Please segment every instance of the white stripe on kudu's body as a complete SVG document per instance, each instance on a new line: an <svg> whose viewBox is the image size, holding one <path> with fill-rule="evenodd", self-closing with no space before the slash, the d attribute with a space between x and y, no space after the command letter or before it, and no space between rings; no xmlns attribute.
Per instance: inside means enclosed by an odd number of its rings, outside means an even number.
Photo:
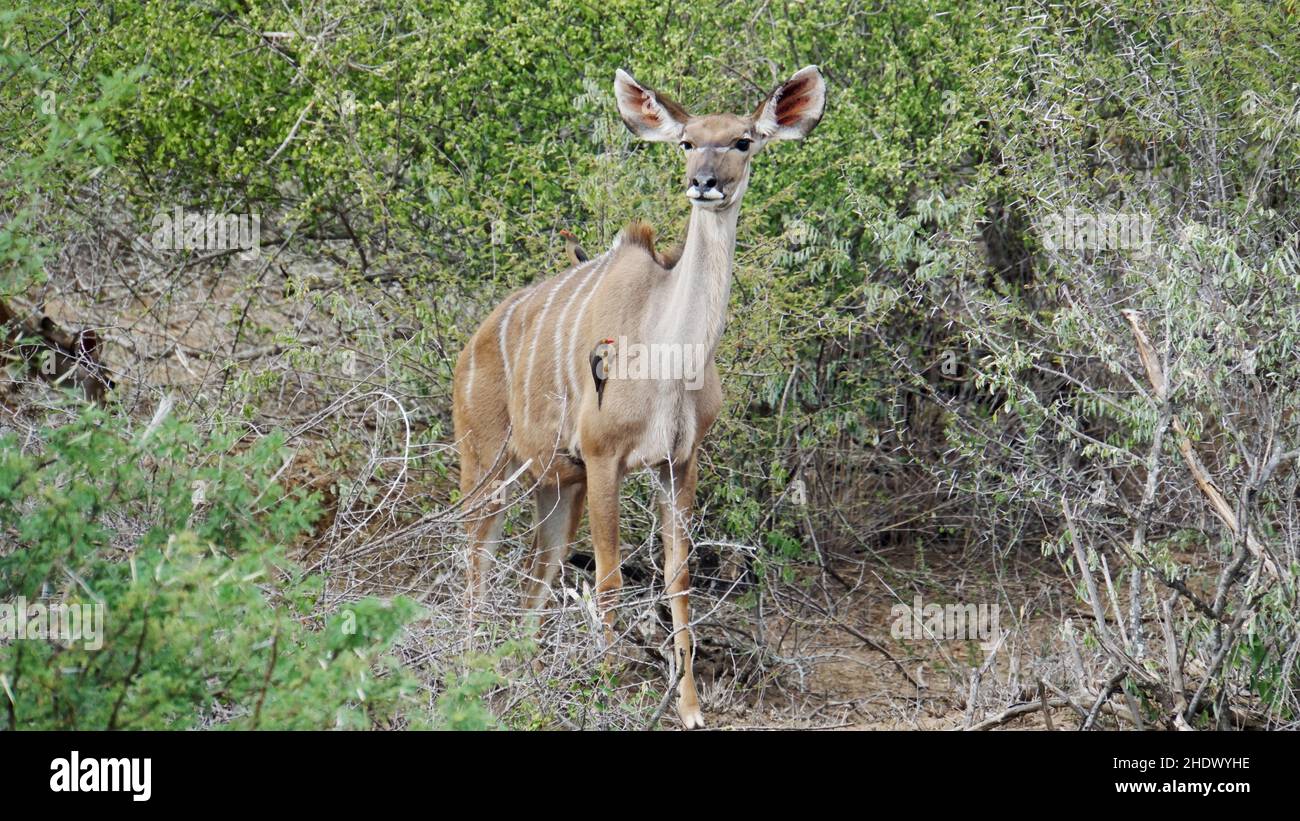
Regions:
<svg viewBox="0 0 1300 821"><path fill-rule="evenodd" d="M616 240L608 253L607 264L588 287L573 322L574 327L581 328L592 298L596 294L608 273L608 260L616 259L624 241L621 235ZM581 396L580 380L581 374L574 374L576 350L580 333L569 333L567 346L562 349L565 353L563 361L566 381L565 387L571 391L573 396ZM595 340L590 344L594 347L600 340Z"/></svg>
<svg viewBox="0 0 1300 821"><path fill-rule="evenodd" d="M570 310L580 294L591 294L593 286L593 280L598 283L617 250L618 245L617 240L615 247L600 257L599 264L595 266L574 290L567 301L555 328L552 356L554 357L554 389L557 396L562 401L577 393L570 372L570 363L560 354L567 349L564 343L565 338L575 336L574 329L569 323Z"/></svg>
<svg viewBox="0 0 1300 821"><path fill-rule="evenodd" d="M677 714L687 729L704 725L693 674L693 638L689 612L689 527L698 472L698 447L720 411L723 396L712 357L725 326L740 204L748 185L752 158L772 141L803 138L815 127L824 109L825 85L817 68L809 65L771 93L750 115L695 115L619 70L614 81L619 113L630 130L645 140L678 144L686 164L685 193L692 207L684 244L678 253L660 254L648 225L630 224L602 256L514 294L496 308L468 342L457 363L453 391L453 421L461 459L460 482L469 518L468 598L471 611L486 594L483 570L486 554L502 536L503 500L491 491L515 469L530 473L538 512L533 559L523 599L529 610L543 606L563 552L576 536L584 499L589 509L595 561L595 590L607 644L613 641L621 574L619 564L619 488L628 471L651 467L657 471L663 507L660 518L664 547L665 596L672 611L674 655L679 671ZM610 350L604 339L646 351L666 351L678 363L702 350L705 362L690 361L695 374L611 370L601 382L600 400L587 358ZM520 358L526 362L522 380L513 378ZM529 346L528 357L517 357L520 346Z"/></svg>
<svg viewBox="0 0 1300 821"><path fill-rule="evenodd" d="M510 355L510 349L507 345L507 338L510 320L521 302L524 292L519 292L508 299L509 306L499 326L499 348L504 370L505 379L508 384L512 377L512 359Z"/></svg>
<svg viewBox="0 0 1300 821"><path fill-rule="evenodd" d="M475 374L474 357L472 349L467 348L465 356L466 358L466 373L464 394L467 404L472 404L474 378Z"/></svg>
<svg viewBox="0 0 1300 821"><path fill-rule="evenodd" d="M551 306L556 296L576 273L585 268L593 267L597 262L589 261L570 268L553 286L548 289L547 296L536 322L536 333L544 333L548 327L547 320ZM532 378L536 362L536 357L539 345L531 345L525 376L524 394L524 416L526 420L531 420L531 400ZM556 328L560 327L557 323Z"/></svg>

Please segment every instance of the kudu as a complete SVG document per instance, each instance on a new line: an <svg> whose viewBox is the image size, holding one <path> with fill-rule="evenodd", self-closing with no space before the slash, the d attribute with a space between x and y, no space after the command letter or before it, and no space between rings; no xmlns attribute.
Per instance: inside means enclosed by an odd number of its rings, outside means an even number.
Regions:
<svg viewBox="0 0 1300 821"><path fill-rule="evenodd" d="M605 253L511 294L482 323L458 358L454 377L453 418L459 452L462 497L470 511L467 592L471 608L484 597L486 561L502 540L505 501L502 483L523 475L532 480L536 511L534 550L522 599L531 611L544 604L567 547L574 542L585 496L594 546L596 604L604 625L606 647L613 641L614 609L620 587L619 486L629 470L655 469L660 489L666 597L670 604L678 679L678 714L687 729L704 726L692 670L693 642L689 617L688 526L696 493L698 446L721 409L722 393L713 355L726 321L739 208L749 182L751 161L770 141L804 138L822 118L826 86L817 67L808 66L776 89L748 116L725 114L694 116L667 97L640 84L624 71L616 72L615 89L619 113L629 129L644 140L679 144L686 166L684 189L691 206L684 245L669 255L655 251L653 230L637 222L627 227ZM602 401L598 401L595 348L613 340L614 354L604 351L600 363L622 362L606 374ZM666 369L644 361L646 350L665 354ZM631 349L643 360L628 368L625 355Z"/></svg>

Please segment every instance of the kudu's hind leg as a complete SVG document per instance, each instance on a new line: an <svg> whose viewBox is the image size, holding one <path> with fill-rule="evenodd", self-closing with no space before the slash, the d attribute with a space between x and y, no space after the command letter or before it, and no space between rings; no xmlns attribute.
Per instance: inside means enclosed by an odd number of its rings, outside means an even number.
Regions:
<svg viewBox="0 0 1300 821"><path fill-rule="evenodd" d="M487 588L487 579L491 563L502 540L505 510L502 505L489 501L469 525L469 537L470 541L467 574L466 603L471 615L475 615L486 598Z"/></svg>
<svg viewBox="0 0 1300 821"><path fill-rule="evenodd" d="M495 463L483 465L471 458L463 451L461 486L464 503L464 516L469 545L468 549L466 587L466 606L472 621L486 598L488 577L492 560L503 539L504 521L508 489L503 483L513 468L509 461L499 456Z"/></svg>
<svg viewBox="0 0 1300 821"><path fill-rule="evenodd" d="M525 582L521 606L527 611L538 611L550 597L555 577L569 546L574 542L581 516L584 487L580 484L558 486L554 483L544 482L534 492L534 498L537 506L533 554Z"/></svg>
<svg viewBox="0 0 1300 821"><path fill-rule="evenodd" d="M697 458L693 455L685 465L666 465L658 471L661 490L661 527L665 552L664 571L666 596L669 602L673 626L673 650L676 669L680 676L678 686L678 712L685 728L690 729L704 726L693 674L693 658L694 644L689 612L689 559L691 551L689 528L693 508L698 472Z"/></svg>

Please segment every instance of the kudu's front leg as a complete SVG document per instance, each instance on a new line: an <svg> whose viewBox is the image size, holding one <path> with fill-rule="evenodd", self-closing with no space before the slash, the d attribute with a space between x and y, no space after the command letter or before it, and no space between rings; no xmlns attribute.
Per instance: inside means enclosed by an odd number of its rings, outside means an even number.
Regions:
<svg viewBox="0 0 1300 821"><path fill-rule="evenodd" d="M680 676L678 687L678 712L685 728L692 729L704 726L693 674L693 638L689 612L689 558L691 551L689 526L693 508L698 472L697 457L693 453L687 464L667 464L659 470L662 498L661 513L665 558L664 564L665 594L670 604L673 626L674 657Z"/></svg>
<svg viewBox="0 0 1300 821"><path fill-rule="evenodd" d="M615 610L622 584L619 533L619 495L623 471L615 458L587 458L587 499L595 559L596 587L595 591L597 608L603 622L606 648L612 647L614 639Z"/></svg>

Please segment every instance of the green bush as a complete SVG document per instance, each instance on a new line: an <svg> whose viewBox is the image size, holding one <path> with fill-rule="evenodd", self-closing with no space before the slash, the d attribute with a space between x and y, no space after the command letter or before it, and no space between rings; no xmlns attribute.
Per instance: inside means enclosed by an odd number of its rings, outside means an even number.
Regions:
<svg viewBox="0 0 1300 821"><path fill-rule="evenodd" d="M285 557L285 545L305 531L320 512L315 496L284 489L274 478L290 454L277 436L263 438L244 450L226 437L204 438L190 426L169 420L154 429L128 426L100 411L86 410L69 424L45 431L40 447L23 447L11 433L0 440L0 599L103 607L103 643L20 640L0 646L0 667L10 728L180 729L217 724L233 728L362 728L406 720L415 703L412 680L386 652L418 610L409 600L363 600L334 612L322 626L313 617L321 585Z"/></svg>

